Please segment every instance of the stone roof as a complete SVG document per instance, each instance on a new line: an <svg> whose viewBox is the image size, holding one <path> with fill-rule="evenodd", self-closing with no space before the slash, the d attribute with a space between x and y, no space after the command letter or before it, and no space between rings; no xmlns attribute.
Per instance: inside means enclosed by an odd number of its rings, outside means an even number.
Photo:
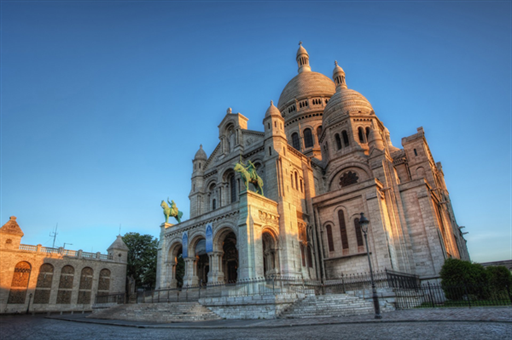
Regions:
<svg viewBox="0 0 512 340"><path fill-rule="evenodd" d="M282 117L280 112L277 108L273 103L271 100L270 105L266 112L265 117L276 116Z"/></svg>
<svg viewBox="0 0 512 340"><path fill-rule="evenodd" d="M340 88L331 98L325 108L323 118L324 122L335 112L339 114L346 114L348 110L352 113L372 114L373 110L372 106L369 102L363 95L356 91L351 89L346 89Z"/></svg>
<svg viewBox="0 0 512 340"><path fill-rule="evenodd" d="M335 92L335 84L330 78L320 73L309 71L311 72L302 72L290 80L283 90L280 96L277 106L281 112L288 105L296 99L301 99L310 96L320 96L331 97Z"/></svg>
<svg viewBox="0 0 512 340"><path fill-rule="evenodd" d="M16 221L16 217L15 216L11 216L9 221L0 228L0 233L15 235L24 236L24 234Z"/></svg>
<svg viewBox="0 0 512 340"><path fill-rule="evenodd" d="M200 149L196 152L194 159L196 159L207 160L207 156L205 152L202 147L202 145L200 145Z"/></svg>
<svg viewBox="0 0 512 340"><path fill-rule="evenodd" d="M121 235L118 235L115 241L111 244L107 250L115 249L119 249L127 251L129 251L129 249L124 242Z"/></svg>

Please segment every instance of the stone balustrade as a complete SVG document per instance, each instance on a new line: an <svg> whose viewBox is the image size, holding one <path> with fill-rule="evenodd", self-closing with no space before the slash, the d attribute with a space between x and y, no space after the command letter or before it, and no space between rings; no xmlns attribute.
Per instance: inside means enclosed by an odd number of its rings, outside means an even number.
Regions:
<svg viewBox="0 0 512 340"><path fill-rule="evenodd" d="M113 256L108 254L102 254L99 252L96 253L86 252L79 250L78 251L74 250L65 249L61 247L59 248L44 247L41 245L32 245L20 244L19 249L23 251L38 252L46 253L50 254L54 253L55 254L59 254L66 257L79 258L106 261L113 261Z"/></svg>

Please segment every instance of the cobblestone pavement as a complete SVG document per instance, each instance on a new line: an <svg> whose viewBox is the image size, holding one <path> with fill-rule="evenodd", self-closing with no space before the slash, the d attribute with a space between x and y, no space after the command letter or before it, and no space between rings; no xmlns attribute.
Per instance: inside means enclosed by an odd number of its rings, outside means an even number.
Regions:
<svg viewBox="0 0 512 340"><path fill-rule="evenodd" d="M372 315L368 315L340 318L298 319L272 320L226 320L191 323L161 324L119 321L119 326L110 325L111 320L105 320L102 325L99 320L87 319L82 315L69 315L56 318L46 318L42 316L0 316L0 336L1 340L44 339L138 339L280 339L340 339L344 338L359 339L480 339L512 339L512 308L473 308L471 309L446 309L397 311L384 314L382 320L375 320Z"/></svg>

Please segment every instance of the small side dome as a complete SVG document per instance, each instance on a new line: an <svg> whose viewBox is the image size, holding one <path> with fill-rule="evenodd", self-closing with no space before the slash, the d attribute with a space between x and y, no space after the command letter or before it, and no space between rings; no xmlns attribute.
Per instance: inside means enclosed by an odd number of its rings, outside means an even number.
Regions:
<svg viewBox="0 0 512 340"><path fill-rule="evenodd" d="M328 118L333 114L336 113L337 115L341 114L345 114L349 112L354 113L358 113L370 115L373 114L373 109L371 105L367 99L361 94L355 90L349 89L338 88L335 94L331 98L325 108L323 117L324 125L328 122Z"/></svg>
<svg viewBox="0 0 512 340"><path fill-rule="evenodd" d="M270 101L270 105L266 112L265 117L275 116L282 117L280 112L277 107L273 104L273 101Z"/></svg>
<svg viewBox="0 0 512 340"><path fill-rule="evenodd" d="M195 160L207 160L207 156L205 152L202 147L202 143L200 146L200 148L196 153L194 159Z"/></svg>

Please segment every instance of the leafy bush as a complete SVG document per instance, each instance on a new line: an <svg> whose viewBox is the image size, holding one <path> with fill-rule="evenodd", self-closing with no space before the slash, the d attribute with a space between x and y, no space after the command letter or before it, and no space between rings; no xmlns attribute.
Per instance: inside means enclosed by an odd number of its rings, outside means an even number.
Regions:
<svg viewBox="0 0 512 340"><path fill-rule="evenodd" d="M442 279L441 284L447 298L451 300L461 300L469 296L473 295L480 299L486 299L490 296L490 292L488 284L488 273L482 265L456 259L447 259L442 268L440 274Z"/></svg>
<svg viewBox="0 0 512 340"><path fill-rule="evenodd" d="M504 266L490 266L486 268L488 279L488 284L491 291L494 296L507 296L511 293L512 283L512 275L510 271Z"/></svg>

